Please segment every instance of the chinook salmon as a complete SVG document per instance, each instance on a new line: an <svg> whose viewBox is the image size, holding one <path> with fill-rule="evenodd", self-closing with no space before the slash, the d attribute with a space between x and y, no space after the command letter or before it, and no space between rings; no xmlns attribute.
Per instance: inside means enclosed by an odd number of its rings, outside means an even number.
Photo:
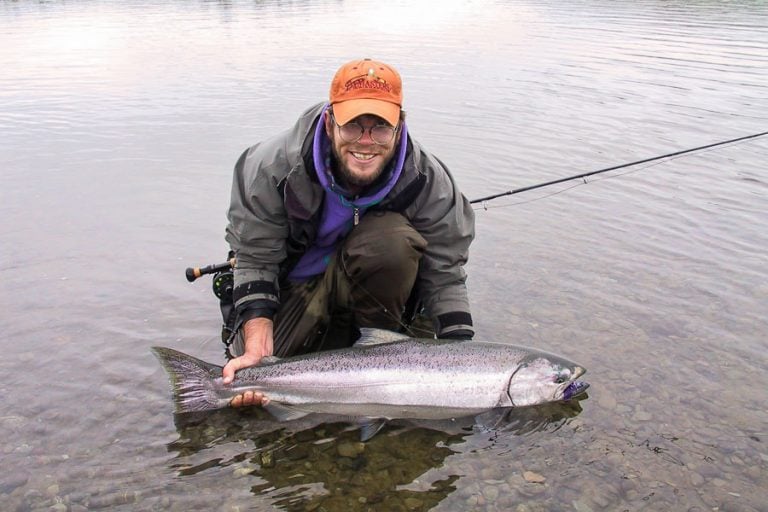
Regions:
<svg viewBox="0 0 768 512"><path fill-rule="evenodd" d="M222 368L168 348L154 347L153 351L169 374L177 414L227 407L231 398L246 391L260 391L271 401L264 407L279 420L293 420L314 412L379 420L401 418L424 419L448 419L474 415L497 408L519 407L568 400L584 392L589 385L577 379L586 372L584 368L559 356L524 347L481 341L456 341L410 338L398 333L374 329L362 329L362 337L353 347L286 358L266 358L258 365L238 371L233 382L225 386L222 381Z"/></svg>

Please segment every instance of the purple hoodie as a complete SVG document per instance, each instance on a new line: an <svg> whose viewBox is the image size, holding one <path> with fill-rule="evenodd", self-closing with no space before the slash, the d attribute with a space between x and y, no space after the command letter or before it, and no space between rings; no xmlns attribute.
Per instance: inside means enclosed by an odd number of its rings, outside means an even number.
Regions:
<svg viewBox="0 0 768 512"><path fill-rule="evenodd" d="M289 280L302 281L324 272L333 253L367 209L381 201L390 191L399 178L404 164L407 144L407 127L403 121L397 156L394 165L383 171L390 174L385 184L368 196L351 198L348 193L334 180L330 164L331 146L324 128L324 114L328 108L327 104L323 109L316 127L313 144L313 159L318 179L326 192L324 196L318 234L312 245L289 274Z"/></svg>

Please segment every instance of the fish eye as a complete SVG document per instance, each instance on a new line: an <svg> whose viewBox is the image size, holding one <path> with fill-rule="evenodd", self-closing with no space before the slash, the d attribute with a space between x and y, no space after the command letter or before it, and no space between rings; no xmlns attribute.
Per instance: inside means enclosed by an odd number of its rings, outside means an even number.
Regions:
<svg viewBox="0 0 768 512"><path fill-rule="evenodd" d="M559 373L556 377L553 383L560 384L567 382L569 378L569 374L565 372L561 373Z"/></svg>

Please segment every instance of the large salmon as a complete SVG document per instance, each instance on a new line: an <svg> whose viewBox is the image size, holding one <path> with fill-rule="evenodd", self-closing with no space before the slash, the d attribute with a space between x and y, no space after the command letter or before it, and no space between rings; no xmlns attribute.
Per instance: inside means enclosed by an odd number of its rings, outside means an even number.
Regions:
<svg viewBox="0 0 768 512"><path fill-rule="evenodd" d="M496 408L525 406L567 400L583 392L589 385L577 379L586 372L582 367L561 357L534 349L492 342L418 339L387 331L363 328L363 336L354 347L281 359L270 358L256 366L238 371L234 381L227 386L222 383L222 368L171 349L155 347L154 351L169 374L177 413L201 411L226 407L232 397L248 390L258 390L271 400L266 409L280 420L296 419L310 413L324 413L370 419L414 418L423 419L447 419L473 415Z"/></svg>

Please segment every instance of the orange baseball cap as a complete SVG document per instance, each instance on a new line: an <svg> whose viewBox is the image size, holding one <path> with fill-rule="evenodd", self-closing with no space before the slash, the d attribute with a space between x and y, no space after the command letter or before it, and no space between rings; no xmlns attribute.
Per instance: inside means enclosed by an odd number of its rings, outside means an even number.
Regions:
<svg viewBox="0 0 768 512"><path fill-rule="evenodd" d="M334 116L339 124L345 124L358 116L365 114L371 114L381 117L393 126L398 125L402 103L402 83L399 73L392 67L384 63L366 58L349 62L340 67L333 79L330 90L330 103L333 107Z"/></svg>

